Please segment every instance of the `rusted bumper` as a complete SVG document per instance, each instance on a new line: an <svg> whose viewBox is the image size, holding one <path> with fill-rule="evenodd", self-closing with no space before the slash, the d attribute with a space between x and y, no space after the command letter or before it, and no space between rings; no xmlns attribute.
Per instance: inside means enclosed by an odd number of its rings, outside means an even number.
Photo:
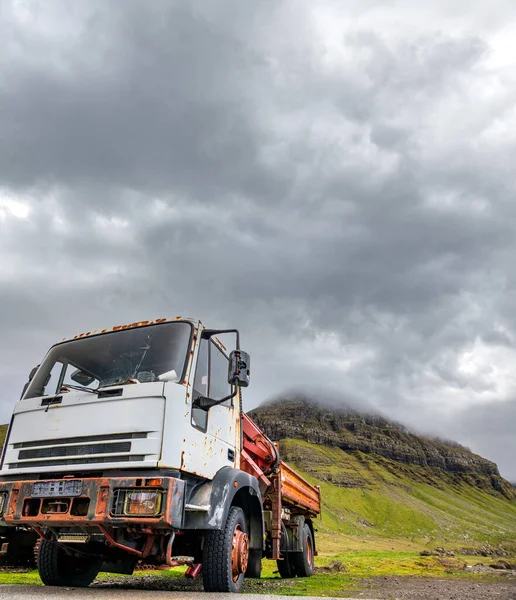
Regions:
<svg viewBox="0 0 516 600"><path fill-rule="evenodd" d="M157 530L162 529L181 529L183 520L185 482L175 477L161 477L155 478L122 477L104 478L81 478L81 492L75 496L44 497L33 494L34 480L26 481L0 482L0 494L6 494L3 511L0 517L0 523L9 526L18 526L83 527L105 525L113 527L136 527L143 526L147 529ZM125 516L113 514L116 490L145 491L160 491L162 495L161 511L157 516Z"/></svg>

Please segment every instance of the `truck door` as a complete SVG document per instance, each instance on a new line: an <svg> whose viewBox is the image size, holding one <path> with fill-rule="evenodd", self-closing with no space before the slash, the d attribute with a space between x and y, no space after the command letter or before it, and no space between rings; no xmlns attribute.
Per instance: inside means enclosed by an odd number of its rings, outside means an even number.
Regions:
<svg viewBox="0 0 516 600"><path fill-rule="evenodd" d="M206 411L192 407L192 426L206 433L206 452L213 454L216 461L221 466L234 466L236 457L235 447L236 443L235 410L233 398ZM206 396L217 400L231 394L231 387L227 381L228 373L228 357L222 348L213 340L202 339L200 345L196 371L193 388L193 401L200 396Z"/></svg>

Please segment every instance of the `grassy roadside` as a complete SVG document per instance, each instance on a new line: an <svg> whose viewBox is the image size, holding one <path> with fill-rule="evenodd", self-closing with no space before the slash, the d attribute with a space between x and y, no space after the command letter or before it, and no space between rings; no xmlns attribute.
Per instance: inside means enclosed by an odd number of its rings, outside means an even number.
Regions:
<svg viewBox="0 0 516 600"><path fill-rule="evenodd" d="M478 562L478 557L465 556L445 557L422 557L417 551L397 550L355 550L336 554L316 557L317 572L311 577L304 579L282 580L277 573L276 564L272 561L265 561L261 580L247 580L246 591L254 593L280 594L296 596L308 596L312 595L344 597L357 593L362 589L364 580L373 577L392 577L417 576L447 578L466 578L480 582L498 577L495 573L490 576L483 573L473 573L463 569L466 564L472 565ZM101 574L97 580L100 584L118 587L129 587L155 589L165 589L198 590L200 582L189 582L183 578L184 568L176 568L169 571L140 571L131 576ZM0 585L11 584L42 585L36 570L25 572L19 570L14 572L0 571ZM482 562L486 564L492 560L482 558Z"/></svg>

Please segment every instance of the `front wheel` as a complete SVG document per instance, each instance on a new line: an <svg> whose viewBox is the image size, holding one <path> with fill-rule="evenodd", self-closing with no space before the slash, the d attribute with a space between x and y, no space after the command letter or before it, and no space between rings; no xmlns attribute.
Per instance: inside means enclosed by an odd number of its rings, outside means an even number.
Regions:
<svg viewBox="0 0 516 600"><path fill-rule="evenodd" d="M44 585L53 586L78 587L87 587L96 577L100 570L100 561L94 558L90 558L86 556L79 558L69 554L60 546L56 543L48 540L42 540L39 546L37 557L37 565L40 577Z"/></svg>
<svg viewBox="0 0 516 600"><path fill-rule="evenodd" d="M206 532L204 542L203 571L203 583L205 592L240 592L243 586L244 576L248 566L249 546L245 516L243 510L238 507L231 507L229 511L225 526L222 530L212 530Z"/></svg>
<svg viewBox="0 0 516 600"><path fill-rule="evenodd" d="M294 569L298 577L308 577L312 575L314 571L314 545L312 532L308 524L305 522L301 531L301 543L303 550L302 552L297 552L292 555Z"/></svg>

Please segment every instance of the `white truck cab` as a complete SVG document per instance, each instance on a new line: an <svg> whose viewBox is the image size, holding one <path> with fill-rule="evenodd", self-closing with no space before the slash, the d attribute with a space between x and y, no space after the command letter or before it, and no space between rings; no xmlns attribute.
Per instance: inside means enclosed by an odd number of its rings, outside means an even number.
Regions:
<svg viewBox="0 0 516 600"><path fill-rule="evenodd" d="M1 475L31 473L62 473L99 467L103 470L115 468L158 468L175 469L212 479L220 468L239 464L240 438L239 421L235 416L240 410L238 394L207 411L195 405L199 397L222 398L233 394L228 380L228 352L214 335L203 337L204 326L198 320L177 318L137 323L81 334L52 347L39 367L34 371L21 399L15 407L3 457Z"/></svg>

